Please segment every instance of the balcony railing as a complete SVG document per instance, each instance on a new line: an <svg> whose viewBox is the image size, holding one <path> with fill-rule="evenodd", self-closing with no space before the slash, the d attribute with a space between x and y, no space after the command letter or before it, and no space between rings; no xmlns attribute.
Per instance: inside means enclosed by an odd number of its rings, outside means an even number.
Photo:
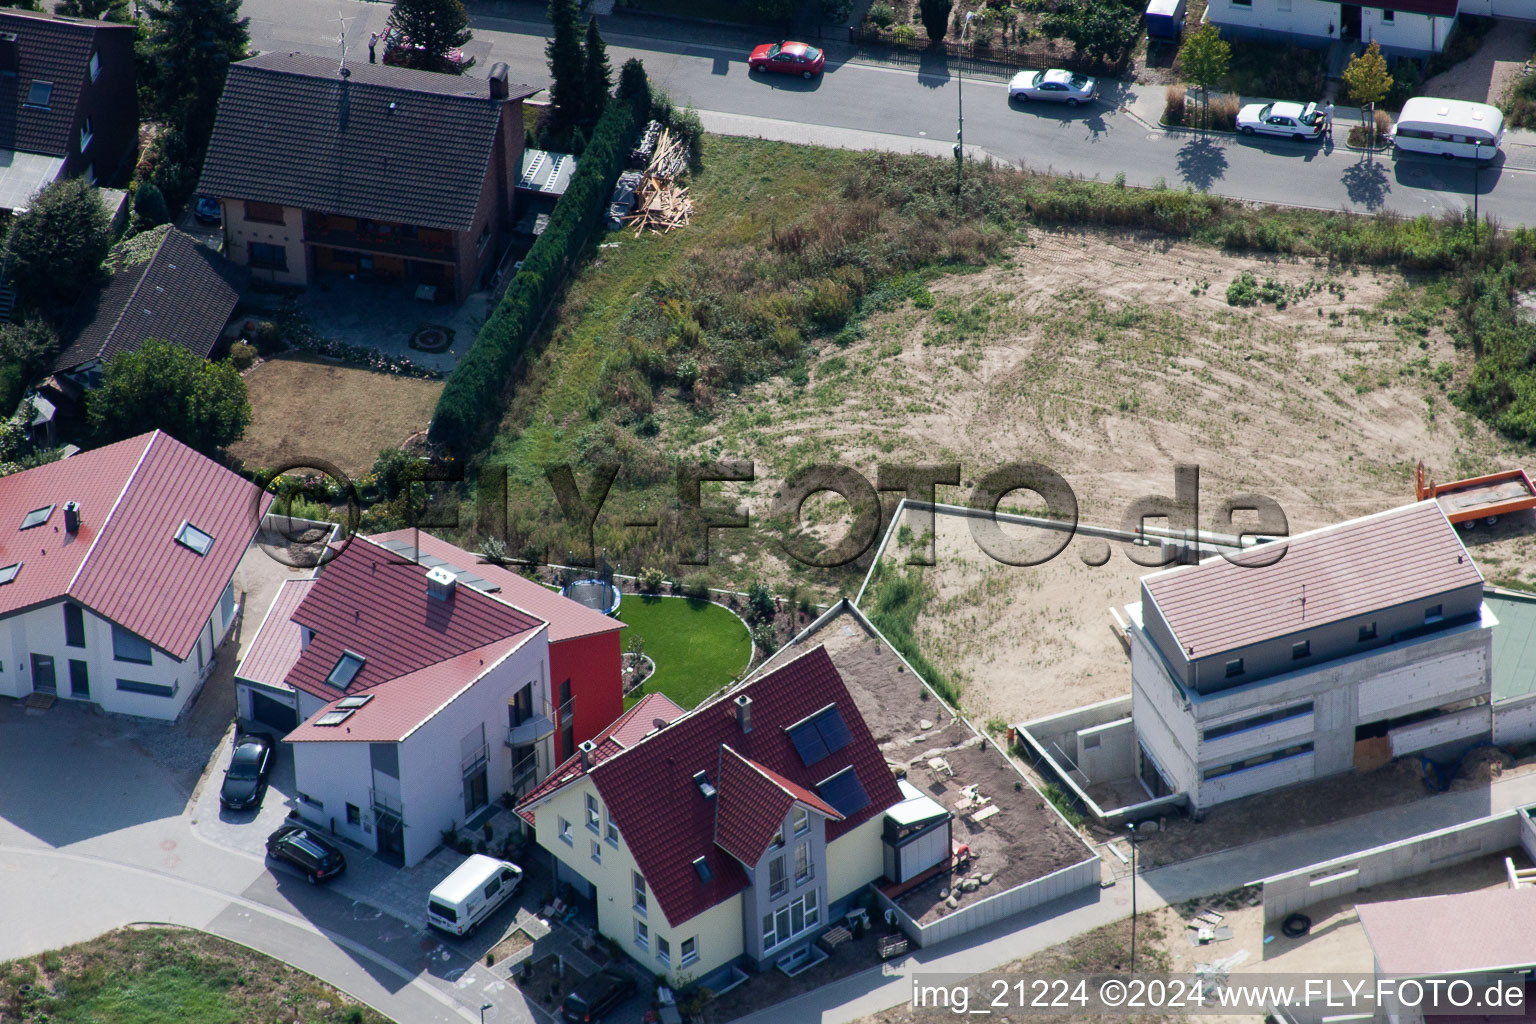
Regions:
<svg viewBox="0 0 1536 1024"><path fill-rule="evenodd" d="M514 747L534 743L552 734L557 727L555 711L547 700L540 700L532 713L517 724L509 726L506 742L508 746Z"/></svg>
<svg viewBox="0 0 1536 1024"><path fill-rule="evenodd" d="M322 214L305 214L304 236L307 243L331 246L349 250L441 262L456 262L457 248L450 233L436 229L418 229L408 225L395 225L366 222L361 225L355 219L330 217Z"/></svg>

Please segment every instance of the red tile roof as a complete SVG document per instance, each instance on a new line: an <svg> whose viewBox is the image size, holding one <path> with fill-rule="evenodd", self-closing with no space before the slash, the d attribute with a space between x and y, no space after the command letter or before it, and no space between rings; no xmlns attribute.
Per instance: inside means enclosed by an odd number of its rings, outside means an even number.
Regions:
<svg viewBox="0 0 1536 1024"><path fill-rule="evenodd" d="M829 842L902 801L898 785L825 649L819 646L782 667L694 711L634 746L597 764L589 772L670 926L678 925L741 891L749 882L738 861L715 844L716 800L704 797L692 776L702 770L718 788L722 744L780 775L787 782L808 789L851 765L871 799L868 805L853 815L827 825ZM852 740L838 752L808 767L803 764L785 729L834 702L849 728ZM734 699L742 694L751 697L751 731L744 734L737 723ZM692 862L702 856L712 871L711 882L701 883Z"/></svg>
<svg viewBox="0 0 1536 1024"><path fill-rule="evenodd" d="M682 717L686 712L661 693L652 693L644 696L632 707L592 739L595 748L591 755L591 763L595 765L639 742L645 735ZM537 786L522 797L516 808L516 813L531 825L536 823L535 806L546 797L586 774L580 763L580 753L568 758Z"/></svg>
<svg viewBox="0 0 1536 1024"><path fill-rule="evenodd" d="M238 678L271 685L285 686L284 680L302 652L302 629L290 617L316 581L312 578L295 578L284 581L235 673Z"/></svg>
<svg viewBox="0 0 1536 1024"><path fill-rule="evenodd" d="M1382 974L1423 978L1493 970L1518 970L1536 966L1536 888L1524 887L1517 889L1506 888L1357 905L1357 913Z"/></svg>
<svg viewBox="0 0 1536 1024"><path fill-rule="evenodd" d="M68 596L180 660L189 656L272 498L254 485L159 430L0 479L0 566L23 563L13 582L0 586L0 617ZM207 554L201 555L174 540L177 530L186 521L215 538ZM73 537L64 530L64 504L70 500L81 505L81 526ZM23 531L18 528L29 511L55 505L46 523Z"/></svg>
<svg viewBox="0 0 1536 1024"><path fill-rule="evenodd" d="M623 623L591 609L508 569L482 560L480 556L427 533L409 529L402 529L372 536L375 541L407 545L477 576L498 587L499 597L549 622L549 640L551 644L580 637L624 629Z"/></svg>
<svg viewBox="0 0 1536 1024"><path fill-rule="evenodd" d="M501 660L528 640L530 634L525 631L363 689L372 698L335 727L316 724L327 713L336 709L336 700L329 703L284 737L287 742L400 742L460 695Z"/></svg>
<svg viewBox="0 0 1536 1024"><path fill-rule="evenodd" d="M739 754L727 744L721 747L717 780L718 791L715 821L715 843L747 867L755 866L780 828L792 804L799 800L833 821L840 821L843 816L813 793Z"/></svg>
<svg viewBox="0 0 1536 1024"><path fill-rule="evenodd" d="M1483 578L1438 504L1429 500L1256 547L1233 559L1263 564L1283 544L1284 556L1269 566L1239 565L1220 557L1146 576L1143 585L1166 621L1181 649L1200 659L1316 626L1481 583Z"/></svg>
<svg viewBox="0 0 1536 1024"><path fill-rule="evenodd" d="M330 701L344 693L324 681L347 650L367 659L344 692L357 693L527 632L544 628L544 622L496 597L462 585L455 586L452 600L444 601L428 596L425 567L404 559L365 537L357 537L339 556L327 562L315 584L295 610L291 618L315 633L284 682Z"/></svg>

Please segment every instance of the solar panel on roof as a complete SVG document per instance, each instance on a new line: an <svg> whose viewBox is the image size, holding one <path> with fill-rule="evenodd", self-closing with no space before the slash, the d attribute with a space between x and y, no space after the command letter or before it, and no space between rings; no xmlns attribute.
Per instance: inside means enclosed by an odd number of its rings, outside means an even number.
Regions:
<svg viewBox="0 0 1536 1024"><path fill-rule="evenodd" d="M449 565L443 560L431 555L418 553L416 559L417 563L426 567L431 568ZM451 570L454 567L448 566Z"/></svg>
<svg viewBox="0 0 1536 1024"><path fill-rule="evenodd" d="M817 793L831 806L845 816L850 816L865 808L871 801L861 781L851 766L825 780L817 786Z"/></svg>
<svg viewBox="0 0 1536 1024"><path fill-rule="evenodd" d="M805 766L809 766L847 746L852 740L851 733L836 704L832 704L790 727L788 732Z"/></svg>
<svg viewBox="0 0 1536 1024"><path fill-rule="evenodd" d="M379 541L380 545L391 551L398 553L414 552L414 548L411 545L399 540L391 539Z"/></svg>

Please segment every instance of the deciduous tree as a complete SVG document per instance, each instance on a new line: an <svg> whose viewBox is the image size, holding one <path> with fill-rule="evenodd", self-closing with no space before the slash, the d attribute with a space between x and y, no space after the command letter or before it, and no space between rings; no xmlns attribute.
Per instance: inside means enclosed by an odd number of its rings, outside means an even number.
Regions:
<svg viewBox="0 0 1536 1024"><path fill-rule="evenodd" d="M1226 75L1230 65L1231 49L1228 43L1222 39L1216 25L1208 22L1197 30L1189 34L1179 52L1178 61L1184 78L1200 87L1202 91L1202 124L1206 124L1208 109L1208 96L1210 87L1220 82Z"/></svg>
<svg viewBox="0 0 1536 1024"><path fill-rule="evenodd" d="M460 73L469 65L452 63L448 58L449 51L464 45L473 36L468 26L467 12L461 0L396 0L388 24L409 41L409 46L403 48L405 66L445 73Z"/></svg>
<svg viewBox="0 0 1536 1024"><path fill-rule="evenodd" d="M110 221L95 189L79 177L54 182L38 192L27 211L16 219L10 236L11 276L21 300L28 305L44 311L59 311L94 282L112 243Z"/></svg>
<svg viewBox="0 0 1536 1024"><path fill-rule="evenodd" d="M1342 75L1350 96L1361 105L1363 119L1367 125L1372 144L1374 144L1374 119L1372 108L1384 98L1392 87L1393 80L1377 41L1373 40L1365 51L1351 60Z"/></svg>
<svg viewBox="0 0 1536 1024"><path fill-rule="evenodd" d="M229 361L214 363L177 344L150 338L137 350L116 355L104 365L102 386L87 395L87 416L99 443L108 443L155 428L162 429L186 444L211 457L240 438L252 417L244 380Z"/></svg>

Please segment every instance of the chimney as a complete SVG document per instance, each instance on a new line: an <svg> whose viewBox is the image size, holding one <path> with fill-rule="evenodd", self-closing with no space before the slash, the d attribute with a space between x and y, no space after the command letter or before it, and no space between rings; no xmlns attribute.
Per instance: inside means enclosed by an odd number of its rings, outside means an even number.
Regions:
<svg viewBox="0 0 1536 1024"><path fill-rule="evenodd" d="M19 58L18 35L13 32L0 32L0 73L6 73L15 74L19 67Z"/></svg>
<svg viewBox="0 0 1536 1024"><path fill-rule="evenodd" d="M509 96L509 86L508 81L509 69L507 64L503 62L497 62L491 66L488 77L490 93L490 98L494 100L507 100Z"/></svg>
<svg viewBox="0 0 1536 1024"><path fill-rule="evenodd" d="M751 698L745 694L735 697L736 717L742 733L747 734L751 732Z"/></svg>
<svg viewBox="0 0 1536 1024"><path fill-rule="evenodd" d="M64 520L67 533L76 534L79 530L81 519L81 510L79 504L74 501L68 501L64 507Z"/></svg>
<svg viewBox="0 0 1536 1024"><path fill-rule="evenodd" d="M596 744L591 740L586 740L578 745L580 760L580 764L583 771L591 770L592 765L592 754L596 748Z"/></svg>
<svg viewBox="0 0 1536 1024"><path fill-rule="evenodd" d="M426 575L428 597L447 602L452 598L456 582L456 575L440 565L430 569Z"/></svg>

